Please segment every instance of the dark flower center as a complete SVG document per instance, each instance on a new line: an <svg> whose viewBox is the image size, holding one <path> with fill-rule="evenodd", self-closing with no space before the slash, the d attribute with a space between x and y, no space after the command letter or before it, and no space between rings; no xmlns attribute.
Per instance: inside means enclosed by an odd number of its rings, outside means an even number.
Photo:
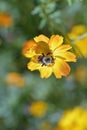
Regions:
<svg viewBox="0 0 87 130"><path fill-rule="evenodd" d="M40 55L38 58L38 62L42 63L42 66L47 66L55 62L54 61L54 60L52 56L48 54L45 56L43 53L41 57Z"/></svg>

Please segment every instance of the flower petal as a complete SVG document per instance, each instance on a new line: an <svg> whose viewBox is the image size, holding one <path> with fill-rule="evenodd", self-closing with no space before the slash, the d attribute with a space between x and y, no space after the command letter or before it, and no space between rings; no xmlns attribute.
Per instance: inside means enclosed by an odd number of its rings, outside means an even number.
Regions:
<svg viewBox="0 0 87 130"><path fill-rule="evenodd" d="M50 39L48 44L49 44L51 50L53 50L53 51L60 46L63 42L63 37L58 35L52 35Z"/></svg>
<svg viewBox="0 0 87 130"><path fill-rule="evenodd" d="M48 78L52 73L52 68L47 66L42 66L40 70L40 74L41 78Z"/></svg>
<svg viewBox="0 0 87 130"><path fill-rule="evenodd" d="M25 57L30 58L34 56L35 54L35 49L37 44L33 41L35 40L30 40L26 42L25 42L23 46L22 53Z"/></svg>
<svg viewBox="0 0 87 130"><path fill-rule="evenodd" d="M59 68L59 64L55 61L55 63L53 67L53 72L56 78L61 78L62 76L62 75Z"/></svg>
<svg viewBox="0 0 87 130"><path fill-rule="evenodd" d="M70 45L63 45L58 48L56 49L55 50L53 53L54 56L56 56L60 53L66 52L68 50L72 48Z"/></svg>
<svg viewBox="0 0 87 130"><path fill-rule="evenodd" d="M37 57L33 57L29 63L27 65L28 69L32 71L37 70L39 70L41 66L42 65L38 63Z"/></svg>
<svg viewBox="0 0 87 130"><path fill-rule="evenodd" d="M66 53L62 53L61 56L66 60L64 61L71 62L76 62L76 57L73 53L69 52L64 52Z"/></svg>
<svg viewBox="0 0 87 130"><path fill-rule="evenodd" d="M64 60L57 58L56 57L55 64L53 67L53 71L55 75L57 78L61 78L63 76L67 76L68 75L70 71L70 67L69 66Z"/></svg>
<svg viewBox="0 0 87 130"><path fill-rule="evenodd" d="M64 61L71 62L76 62L76 57L73 53L69 52L65 52L63 53L61 52L57 55L55 56L58 58L60 58L64 60Z"/></svg>
<svg viewBox="0 0 87 130"><path fill-rule="evenodd" d="M41 42L42 41L48 43L49 39L49 38L42 34L38 36L37 36L34 38L35 42Z"/></svg>

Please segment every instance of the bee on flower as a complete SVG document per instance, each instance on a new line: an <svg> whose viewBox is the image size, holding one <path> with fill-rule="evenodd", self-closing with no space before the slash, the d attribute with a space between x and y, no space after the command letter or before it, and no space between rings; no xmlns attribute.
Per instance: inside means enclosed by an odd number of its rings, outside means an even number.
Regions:
<svg viewBox="0 0 87 130"><path fill-rule="evenodd" d="M68 75L70 71L70 66L66 63L69 62L76 62L76 56L71 52L67 50L70 50L72 47L69 45L62 45L63 43L63 37L59 35L53 35L49 38L42 34L40 35L35 37L34 39L35 40L31 42L31 39L30 42L25 43L23 47L23 51L22 51L24 56L28 58L30 58L30 60L28 64L27 65L28 69L32 71L37 70L41 73L40 74L41 78L46 78L50 77L53 72L56 78L61 78L62 76L66 76Z"/></svg>

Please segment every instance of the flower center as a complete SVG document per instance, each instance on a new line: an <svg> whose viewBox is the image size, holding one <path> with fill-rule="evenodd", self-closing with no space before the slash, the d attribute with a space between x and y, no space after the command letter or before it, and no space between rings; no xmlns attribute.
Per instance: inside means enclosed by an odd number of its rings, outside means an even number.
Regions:
<svg viewBox="0 0 87 130"><path fill-rule="evenodd" d="M42 66L47 66L52 64L53 62L54 64L54 60L52 56L48 54L45 56L43 53L41 57L40 55L38 58L38 62L42 63Z"/></svg>

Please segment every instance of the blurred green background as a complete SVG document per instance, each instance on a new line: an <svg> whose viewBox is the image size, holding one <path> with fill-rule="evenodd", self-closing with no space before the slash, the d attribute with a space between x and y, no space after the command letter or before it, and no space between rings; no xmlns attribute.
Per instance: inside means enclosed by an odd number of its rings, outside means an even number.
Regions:
<svg viewBox="0 0 87 130"><path fill-rule="evenodd" d="M27 69L27 63L29 59L25 58L22 54L22 49L25 42L30 39L40 34L43 34L49 37L53 34L61 34L66 38L68 33L75 24L81 24L87 26L87 0L0 0L0 16L1 18L1 13L5 14L9 14L12 20L12 25L8 26L2 25L0 22L0 130L53 130L58 122L63 112L69 108L73 108L77 106L81 106L87 108L87 58L82 57L78 59L76 63L70 63L71 69L71 73L66 77L60 79L56 79L53 75L47 79L41 79L39 73L36 71L32 72ZM45 113L43 116L43 110L40 117L35 115L30 111L31 105L34 102L39 102L42 101L47 105L47 109L44 108ZM37 115L38 115L39 108L36 108ZM48 123L44 125L44 123ZM86 45L87 47L87 40Z"/></svg>

